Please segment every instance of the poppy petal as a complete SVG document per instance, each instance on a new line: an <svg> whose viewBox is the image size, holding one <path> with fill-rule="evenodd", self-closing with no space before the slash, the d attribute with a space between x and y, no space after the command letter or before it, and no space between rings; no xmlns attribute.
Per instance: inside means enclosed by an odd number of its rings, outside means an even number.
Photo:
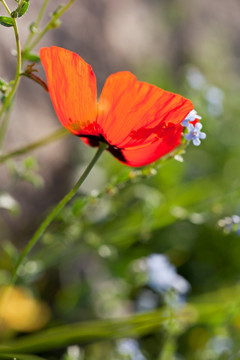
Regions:
<svg viewBox="0 0 240 360"><path fill-rule="evenodd" d="M175 126L175 129L169 129L168 133L166 132L164 136L160 138L153 142L148 142L150 143L144 145L133 147L135 146L128 147L121 150L122 157L124 158L124 163L129 166L138 167L146 165L151 163L157 160L161 157L169 153L181 144L182 134L182 129L181 125Z"/></svg>
<svg viewBox="0 0 240 360"><path fill-rule="evenodd" d="M109 76L102 91L99 102L99 109L97 122L102 129L104 136L109 143L123 149L132 147L141 146L157 142L161 139L164 144L164 137L171 138L166 134L175 134L177 126L179 134L183 129L181 123L187 115L193 109L193 105L190 100L186 99L179 95L165 91L153 85L143 82L138 81L134 75L129 72L119 72ZM176 147L180 143L171 141L171 148ZM156 144L151 148L155 149Z"/></svg>
<svg viewBox="0 0 240 360"><path fill-rule="evenodd" d="M97 116L97 94L96 79L92 69L80 56L68 50L54 46L49 48L41 48L40 53L40 58L46 73L47 80L50 96L57 115L62 125L75 135L79 135L83 132L85 128L91 125L92 129Z"/></svg>

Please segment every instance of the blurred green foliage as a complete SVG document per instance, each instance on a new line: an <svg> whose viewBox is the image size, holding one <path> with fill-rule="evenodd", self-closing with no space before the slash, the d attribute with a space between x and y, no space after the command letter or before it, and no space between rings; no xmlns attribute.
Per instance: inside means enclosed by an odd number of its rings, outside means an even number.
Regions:
<svg viewBox="0 0 240 360"><path fill-rule="evenodd" d="M44 301L52 315L46 327L31 334L6 324L0 325L0 359L94 360L108 359L115 360L219 360L240 359L239 346L240 314L239 310L240 298L239 280L240 276L240 246L239 235L229 227L218 227L219 220L240 213L239 200L240 191L239 142L240 126L238 120L240 115L239 102L239 92L211 83L195 65L185 65L178 69L177 78L170 66L150 64L146 67L143 63L138 72L138 77L168 90L175 91L191 99L202 120L207 137L200 147L188 146L183 156L184 162L168 159L139 170L127 168L119 163L108 153L104 154L85 187L58 216L24 264L18 279L18 285L27 290L34 299ZM173 285L157 291L149 282L149 274L146 261L153 254L163 254L175 268L175 280L185 279L190 287L189 292L179 291ZM8 169L14 181L18 180L30 182L35 186L43 186L34 157L30 157L17 164L8 161ZM19 253L6 235L0 247L0 285L6 285ZM20 209L14 198L0 193L0 207L16 215ZM92 154L92 149L79 145L86 158ZM164 274L159 273L159 280Z"/></svg>
<svg viewBox="0 0 240 360"><path fill-rule="evenodd" d="M185 162L179 162L174 159L163 161L141 170L134 170L124 167L106 152L93 173L95 183L90 191L86 188L63 210L44 236L41 243L23 266L18 283L29 288L36 298L40 298L48 304L52 315L48 330L14 340L12 331L8 335L9 340L0 347L0 352L30 352L48 359L83 360L118 359L221 359L238 358L239 331L240 323L239 311L240 291L238 284L240 267L239 263L240 243L236 232L225 232L217 225L220 218L239 213L239 189L237 154L240 148L234 138L237 132L228 133L236 123L237 110L235 104L222 104L221 112L216 116L211 115L206 98L206 89L193 89L185 79L182 89L176 89L192 100L199 114L203 116L204 131L209 135L199 148L190 145L183 156ZM189 293L180 296L172 289L156 291L149 285L144 261L152 254L164 254L191 286ZM15 252L5 243L1 251L2 281L5 282L16 258ZM36 164L30 158L23 163L28 171L32 171ZM154 79L162 79L161 69L155 69ZM140 304L145 295L145 303Z"/></svg>

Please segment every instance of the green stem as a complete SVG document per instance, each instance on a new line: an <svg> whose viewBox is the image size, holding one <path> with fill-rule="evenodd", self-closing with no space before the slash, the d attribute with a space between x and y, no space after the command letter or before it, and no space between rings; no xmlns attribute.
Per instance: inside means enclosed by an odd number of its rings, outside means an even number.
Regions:
<svg viewBox="0 0 240 360"><path fill-rule="evenodd" d="M11 12L6 3L5 0L1 0L1 1L3 4L3 5L8 13L9 15L10 16L11 16Z"/></svg>
<svg viewBox="0 0 240 360"><path fill-rule="evenodd" d="M174 336L167 336L167 337L163 346L160 354L159 355L158 360L165 360L174 359L174 355L176 351L176 340ZM176 322L176 317L175 320L174 318L175 322Z"/></svg>
<svg viewBox="0 0 240 360"><path fill-rule="evenodd" d="M20 255L13 272L9 285L13 285L17 277L17 273L25 258L30 251L33 247L38 241L47 228L57 215L64 207L73 197L77 192L79 188L86 178L97 161L108 145L101 143L98 150L86 169L79 179L75 185L65 196L57 205L45 219L40 225Z"/></svg>
<svg viewBox="0 0 240 360"><path fill-rule="evenodd" d="M36 27L38 27L41 20L45 11L47 5L49 1L50 0L44 0L44 2L41 9L40 10L40 11L35 22Z"/></svg>
<svg viewBox="0 0 240 360"><path fill-rule="evenodd" d="M56 131L52 134L38 141L26 146L16 150L10 152L6 154L0 155L0 163L2 163L11 158L17 156L25 154L31 151L32 150L36 149L41 146L49 144L49 143L58 139L68 134L68 133L64 128L60 128L62 129Z"/></svg>
<svg viewBox="0 0 240 360"><path fill-rule="evenodd" d="M16 71L15 78L11 91L10 91L5 100L0 111L0 119L2 118L3 114L7 109L9 106L17 88L20 79L21 67L21 49L19 35L16 19L12 17L13 21L13 25L16 43L17 55L17 67ZM11 16L11 14L10 10L5 2L5 0L1 0L9 15ZM4 127L1 127L0 132L0 133L4 131Z"/></svg>
<svg viewBox="0 0 240 360"><path fill-rule="evenodd" d="M34 23L34 25L37 29L42 18L47 5L49 1L50 0L44 0L43 4L40 10L36 20ZM34 36L34 32L30 32L30 33L25 43L24 48L25 49L26 49Z"/></svg>
<svg viewBox="0 0 240 360"><path fill-rule="evenodd" d="M45 27L39 34L35 39L25 50L29 51L37 45L37 44L45 34L48 30L52 29L53 27L54 22L63 15L63 14L71 5L75 0L70 0L57 14L53 16L53 17Z"/></svg>
<svg viewBox="0 0 240 360"><path fill-rule="evenodd" d="M2 123L0 130L0 149L2 146L2 142L3 144L4 137L6 133L9 120L10 116L10 106L5 113L5 117L4 115ZM1 155L0 157L1 159Z"/></svg>

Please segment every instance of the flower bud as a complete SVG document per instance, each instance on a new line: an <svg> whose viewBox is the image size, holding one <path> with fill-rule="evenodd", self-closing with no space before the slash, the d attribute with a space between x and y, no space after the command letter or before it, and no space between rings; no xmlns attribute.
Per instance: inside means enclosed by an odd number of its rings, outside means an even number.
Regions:
<svg viewBox="0 0 240 360"><path fill-rule="evenodd" d="M34 22L30 24L29 29L32 34L34 34L38 32L38 28L37 28L35 23Z"/></svg>
<svg viewBox="0 0 240 360"><path fill-rule="evenodd" d="M58 19L53 19L51 22L51 28L53 29L57 28L61 25L61 21Z"/></svg>

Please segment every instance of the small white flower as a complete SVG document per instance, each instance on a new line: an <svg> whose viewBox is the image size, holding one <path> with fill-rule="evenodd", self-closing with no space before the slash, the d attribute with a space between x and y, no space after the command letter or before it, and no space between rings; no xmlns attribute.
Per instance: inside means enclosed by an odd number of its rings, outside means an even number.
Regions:
<svg viewBox="0 0 240 360"><path fill-rule="evenodd" d="M201 116L198 115L196 111L197 110L193 110L189 112L189 113L183 121L182 124L184 127L188 127L189 125L189 121L194 121L196 119L201 120Z"/></svg>

